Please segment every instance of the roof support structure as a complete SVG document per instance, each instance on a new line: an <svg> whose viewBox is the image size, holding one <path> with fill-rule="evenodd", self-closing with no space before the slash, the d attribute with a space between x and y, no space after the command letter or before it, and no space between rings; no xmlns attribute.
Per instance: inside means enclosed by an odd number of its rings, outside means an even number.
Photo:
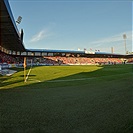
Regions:
<svg viewBox="0 0 133 133"><path fill-rule="evenodd" d="M23 41L21 40L21 36L17 28L17 26L11 11L10 6L8 0L1 0L0 3L0 46L3 47L8 50L19 51L25 51L25 46L24 48Z"/></svg>

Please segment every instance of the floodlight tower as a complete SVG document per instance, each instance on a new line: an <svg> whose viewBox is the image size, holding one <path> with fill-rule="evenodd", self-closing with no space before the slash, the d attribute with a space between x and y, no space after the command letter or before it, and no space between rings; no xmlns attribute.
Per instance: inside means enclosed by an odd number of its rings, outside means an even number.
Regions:
<svg viewBox="0 0 133 133"><path fill-rule="evenodd" d="M18 24L20 24L22 19L22 18L23 17L19 16L16 22Z"/></svg>
<svg viewBox="0 0 133 133"><path fill-rule="evenodd" d="M126 34L123 34L123 38L125 41L124 46L125 44L125 55L127 53L126 42L127 37Z"/></svg>
<svg viewBox="0 0 133 133"><path fill-rule="evenodd" d="M113 55L114 51L114 48L112 46L111 48L111 52Z"/></svg>

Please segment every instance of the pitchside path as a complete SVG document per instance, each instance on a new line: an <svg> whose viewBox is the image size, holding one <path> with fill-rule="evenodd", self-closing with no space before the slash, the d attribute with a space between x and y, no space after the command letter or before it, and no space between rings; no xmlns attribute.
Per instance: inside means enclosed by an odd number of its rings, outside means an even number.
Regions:
<svg viewBox="0 0 133 133"><path fill-rule="evenodd" d="M0 74L4 76L10 76L17 72L17 71L9 69L3 69L5 70L0 70Z"/></svg>

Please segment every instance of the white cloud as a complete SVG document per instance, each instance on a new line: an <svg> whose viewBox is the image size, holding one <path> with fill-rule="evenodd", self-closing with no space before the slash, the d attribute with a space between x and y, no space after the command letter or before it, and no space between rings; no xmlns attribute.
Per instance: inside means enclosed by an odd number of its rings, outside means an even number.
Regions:
<svg viewBox="0 0 133 133"><path fill-rule="evenodd" d="M128 32L121 33L113 36L111 37L101 39L96 41L94 41L89 43L96 46L94 47L97 47L102 46L106 44L106 45L111 44L118 43L124 40L123 38L123 34L126 34L127 37L127 41L132 41L133 35L132 36L132 31L128 31Z"/></svg>
<svg viewBox="0 0 133 133"><path fill-rule="evenodd" d="M132 44L133 46L132 42L133 34L132 36L132 31L128 31L126 32L120 33L116 35L105 38L100 39L95 41L93 41L89 43L92 47L92 49L99 49L100 51L111 52L111 47L113 47L115 51L115 53L124 53L125 51L125 45L124 47L125 42L124 44L123 34L126 34L127 37L126 42L127 51L132 51Z"/></svg>
<svg viewBox="0 0 133 133"><path fill-rule="evenodd" d="M39 32L31 38L30 42L35 42L45 39L43 38L47 38L49 36L48 31L44 30L42 30Z"/></svg>
<svg viewBox="0 0 133 133"><path fill-rule="evenodd" d="M49 22L42 30L37 33L31 38L29 42L37 42L41 40L49 38L51 36L55 35L53 31L56 25L56 23L54 22Z"/></svg>

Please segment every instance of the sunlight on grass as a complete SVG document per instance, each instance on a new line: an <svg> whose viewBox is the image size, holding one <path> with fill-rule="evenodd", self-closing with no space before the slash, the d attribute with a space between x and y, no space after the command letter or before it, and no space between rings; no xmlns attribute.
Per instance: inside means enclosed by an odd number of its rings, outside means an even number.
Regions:
<svg viewBox="0 0 133 133"><path fill-rule="evenodd" d="M37 67L32 69L31 74L32 75L36 75L34 76L29 76L29 81L30 79L35 80L46 81L50 80L54 80L54 79L67 77L72 75L76 75L77 73L77 75L81 73L88 73L99 70L100 69L102 69L102 67L92 66L56 66L52 67L48 66L46 67ZM85 76L83 75L81 76L79 77L82 78ZM76 78L78 78L77 76Z"/></svg>
<svg viewBox="0 0 133 133"><path fill-rule="evenodd" d="M91 72L101 69L102 69L102 67L92 66L42 66L40 67L33 67L26 83L24 83L24 79L23 74L24 74L23 69L20 71L19 71L13 75L9 77L0 77L1 81L0 89L14 88L15 87L23 86L34 83L38 82L42 82L42 81L44 82L50 80L56 79L58 78L62 78L73 75L86 72L88 73ZM26 73L28 73L29 69L28 70L27 68ZM85 76L83 76L83 75L79 77L81 78ZM78 78L77 76L76 78Z"/></svg>
<svg viewBox="0 0 133 133"><path fill-rule="evenodd" d="M99 77L111 75L127 73L132 71L132 69L131 65L118 65L114 66L43 66L33 67L26 83L24 83L24 79L23 74L24 74L23 69L19 69L15 68L19 71L13 75L9 77L4 76L3 78L1 75L0 80L0 89L6 89L19 87L23 86L27 86L27 85L41 82L42 83L47 81L56 80L69 80L87 78ZM27 68L26 73L28 73L29 69L28 70Z"/></svg>

